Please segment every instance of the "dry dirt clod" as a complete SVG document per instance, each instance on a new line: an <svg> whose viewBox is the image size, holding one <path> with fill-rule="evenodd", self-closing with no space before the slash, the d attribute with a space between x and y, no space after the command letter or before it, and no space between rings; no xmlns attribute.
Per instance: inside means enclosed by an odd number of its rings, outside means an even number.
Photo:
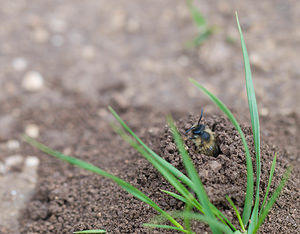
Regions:
<svg viewBox="0 0 300 234"><path fill-rule="evenodd" d="M210 168L215 172L218 172L222 167L222 166L219 162L215 161L212 161L210 162L209 163Z"/></svg>

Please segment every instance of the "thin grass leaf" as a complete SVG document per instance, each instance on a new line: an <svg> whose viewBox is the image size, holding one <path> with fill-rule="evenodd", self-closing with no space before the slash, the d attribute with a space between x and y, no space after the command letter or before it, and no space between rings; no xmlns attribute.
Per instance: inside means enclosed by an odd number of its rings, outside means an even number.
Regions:
<svg viewBox="0 0 300 234"><path fill-rule="evenodd" d="M183 201L181 202L187 203L187 200L182 196L172 192L165 190L161 189L159 190L173 197L178 200Z"/></svg>
<svg viewBox="0 0 300 234"><path fill-rule="evenodd" d="M265 203L267 199L269 191L273 177L274 171L275 171L276 163L277 153L275 153L272 163L272 164L269 177L268 183L266 191L261 208L259 214L260 217L264 209Z"/></svg>
<svg viewBox="0 0 300 234"><path fill-rule="evenodd" d="M169 125L171 129L175 142L182 157L184 164L186 170L188 174L195 186L193 189L197 195L201 205L202 205L205 215L213 220L217 220L211 209L209 204L211 204L208 198L202 183L196 170L191 159L186 150L184 146L184 144L178 131L176 127L175 126L173 119L169 116L168 121ZM210 227L213 233L220 233L220 232L216 227L215 225L210 225Z"/></svg>
<svg viewBox="0 0 300 234"><path fill-rule="evenodd" d="M206 26L206 21L204 17L197 9L194 4L194 1L192 0L187 0L187 4L191 15L194 21L199 28L202 28Z"/></svg>
<svg viewBox="0 0 300 234"><path fill-rule="evenodd" d="M154 224L147 223L143 224L144 227L153 228L157 228L168 229L180 231L186 233L190 233L189 231L185 230L183 230L179 228L172 226L168 225Z"/></svg>
<svg viewBox="0 0 300 234"><path fill-rule="evenodd" d="M106 233L106 230L100 229L93 229L95 230L90 230L78 231L72 232L75 234L93 234Z"/></svg>
<svg viewBox="0 0 300 234"><path fill-rule="evenodd" d="M227 224L220 223L219 221L211 219L212 218L207 217L207 216L192 212L176 211L172 211L168 213L173 217L184 219L184 217L188 216L190 220L197 220L205 223L214 225L224 232L225 233L230 233L232 234L233 232L229 227ZM158 215L154 217L153 216L150 222L157 223L155 224L160 224L166 221L165 217L162 216L162 215Z"/></svg>
<svg viewBox="0 0 300 234"><path fill-rule="evenodd" d="M230 204L233 208L236 214L240 224L241 228L244 232L246 231L243 223L239 212L234 204L234 203L230 197L228 196L226 196L226 198Z"/></svg>
<svg viewBox="0 0 300 234"><path fill-rule="evenodd" d="M175 212L177 213L172 213L173 217L179 218L183 218L188 215L189 219L203 222L208 224L211 225L215 226L217 228L223 232L221 233L231 234L233 233L231 229L226 225L225 225L214 219L207 216L196 213L190 212L189 213L185 212Z"/></svg>
<svg viewBox="0 0 300 234"><path fill-rule="evenodd" d="M113 115L120 124L137 142L155 159L163 166L167 169L175 176L185 184L192 189L195 187L193 183L189 178L176 168L172 165L159 156L154 152L136 135L113 109L113 108L109 106L109 109ZM234 226L223 213L218 210L213 204L210 204L211 208L212 209L214 214L225 224L225 221L233 230L237 230ZM197 208L197 204L200 208L202 206L198 203L199 204L195 203L195 207Z"/></svg>
<svg viewBox="0 0 300 234"><path fill-rule="evenodd" d="M192 233L190 219L188 216L184 216L184 226L186 230L190 233ZM189 213L191 212L192 208L193 207L189 204L191 203L186 203L185 207L184 212Z"/></svg>
<svg viewBox="0 0 300 234"><path fill-rule="evenodd" d="M244 60L246 85L248 101L252 127L256 156L256 192L254 208L252 214L251 218L251 222L249 226L249 232L251 233L256 224L258 219L259 199L260 176L261 172L260 148L260 131L258 111L257 106L255 94L250 65L249 59L242 31L240 26L237 11L236 13L236 19L240 36L241 43Z"/></svg>
<svg viewBox="0 0 300 234"><path fill-rule="evenodd" d="M264 221L270 210L276 201L280 193L285 185L286 184L291 172L291 167L288 167L288 168L285 172L278 186L275 190L271 197L267 203L265 208L262 213L259 217L258 221L253 231L255 234Z"/></svg>
<svg viewBox="0 0 300 234"><path fill-rule="evenodd" d="M216 216L223 224L227 225L234 231L238 230L235 227L228 219L224 214L217 209L217 207L215 207L211 202L210 207L211 209Z"/></svg>
<svg viewBox="0 0 300 234"><path fill-rule="evenodd" d="M198 36L192 41L192 45L195 47L200 45L212 35L214 31L213 30L209 28L210 29L206 29L204 32L200 32Z"/></svg>
<svg viewBox="0 0 300 234"><path fill-rule="evenodd" d="M184 229L177 221L166 212L162 210L159 206L143 193L139 190L130 184L123 180L97 167L91 164L76 158L62 154L62 153L55 151L44 145L27 136L24 136L23 139L28 143L46 153L60 159L84 169L90 171L108 178L113 180L115 182L122 188L126 191L128 192L138 199L146 203L152 207L157 211L163 215L175 226L181 229Z"/></svg>
<svg viewBox="0 0 300 234"><path fill-rule="evenodd" d="M242 131L240 126L235 118L231 112L222 101L210 92L196 81L192 79L189 80L207 95L223 112L228 118L234 126L240 135L244 148L246 156L247 178L246 196L245 199L243 213L242 218L244 225L248 222L251 213L253 196L254 183L253 178L253 168L252 164L251 157L245 137L243 132Z"/></svg>
<svg viewBox="0 0 300 234"><path fill-rule="evenodd" d="M213 212L220 221L225 225L229 226L233 231L237 231L237 230L234 225L230 222L226 216L222 213L212 204L211 203L211 208ZM167 220L165 217L160 214L156 216L155 215L152 219L154 223L154 221L159 221L159 223L161 223ZM199 204L199 207L196 207L200 212L204 214L203 209L199 203L197 203L197 205ZM171 194L168 195L173 195L172 192L167 191L165 190L161 190ZM175 194L176 195L180 197L180 199L185 199L181 201L183 201L186 199L184 198L179 195ZM177 213L179 211L172 211L174 212L169 212L169 214ZM175 196L174 196L175 198L177 197Z"/></svg>

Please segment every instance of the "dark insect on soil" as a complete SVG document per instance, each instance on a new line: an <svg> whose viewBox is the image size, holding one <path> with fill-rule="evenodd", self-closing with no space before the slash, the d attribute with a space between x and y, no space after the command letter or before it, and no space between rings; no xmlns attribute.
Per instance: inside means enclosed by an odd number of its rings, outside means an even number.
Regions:
<svg viewBox="0 0 300 234"><path fill-rule="evenodd" d="M188 138L192 140L193 140L200 153L202 153L209 156L214 156L214 157L218 156L219 152L219 148L216 142L213 132L207 127L204 124L200 124L203 114L203 109L201 109L201 114L199 120L197 124L186 131L185 134L186 134L191 131L192 133L192 137Z"/></svg>

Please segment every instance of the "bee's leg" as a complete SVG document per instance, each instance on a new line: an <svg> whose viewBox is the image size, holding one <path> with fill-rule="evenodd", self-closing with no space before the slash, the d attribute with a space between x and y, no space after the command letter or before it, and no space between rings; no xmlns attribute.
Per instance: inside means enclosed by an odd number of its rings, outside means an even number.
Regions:
<svg viewBox="0 0 300 234"><path fill-rule="evenodd" d="M203 147L204 143L203 145L203 139L201 137L200 147Z"/></svg>

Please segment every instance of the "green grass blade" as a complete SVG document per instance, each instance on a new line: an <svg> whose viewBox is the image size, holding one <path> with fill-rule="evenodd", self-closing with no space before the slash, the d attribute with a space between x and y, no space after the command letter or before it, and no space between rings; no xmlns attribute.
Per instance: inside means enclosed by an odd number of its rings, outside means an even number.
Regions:
<svg viewBox="0 0 300 234"><path fill-rule="evenodd" d="M172 192L165 190L161 189L159 190L177 199L178 200L183 201L181 202L187 203L187 200L182 196Z"/></svg>
<svg viewBox="0 0 300 234"><path fill-rule="evenodd" d="M234 203L230 197L228 196L226 196L226 198L230 204L233 208L236 214L240 224L241 228L244 232L246 231L243 223L239 212L234 204Z"/></svg>
<svg viewBox="0 0 300 234"><path fill-rule="evenodd" d="M152 224L146 223L142 225L145 227L154 228L158 228L167 229L180 231L186 233L190 233L189 231L185 230L183 230L179 228L172 226L168 225Z"/></svg>
<svg viewBox="0 0 300 234"><path fill-rule="evenodd" d="M256 191L255 202L253 212L251 218L251 222L249 226L249 232L251 233L257 222L258 218L259 201L260 195L259 197L260 177L261 172L260 149L260 131L258 111L257 106L255 94L254 87L252 79L250 64L248 55L242 31L240 26L237 11L236 13L236 19L240 36L245 67L245 74L247 94L250 114L255 147L256 157Z"/></svg>
<svg viewBox="0 0 300 234"><path fill-rule="evenodd" d="M177 218L183 218L187 216L192 220L197 220L206 223L215 227L222 231L222 233L231 234L233 233L231 229L226 225L210 217L196 213L190 212L189 213L185 212L175 212L177 213L173 213L173 216Z"/></svg>
<svg viewBox="0 0 300 234"><path fill-rule="evenodd" d="M184 146L184 144L178 131L176 127L175 126L173 119L169 116L168 121L169 125L171 129L175 142L182 157L186 171L187 171L189 177L195 185L194 189L193 189L197 195L201 205L202 205L205 215L213 220L216 220L215 216L212 211L210 207L210 202L208 198L202 183L197 172L189 155ZM210 227L213 233L219 233L219 231L214 225L210 225Z"/></svg>
<svg viewBox="0 0 300 234"><path fill-rule="evenodd" d="M265 208L262 213L259 217L258 221L254 229L253 233L256 233L259 228L268 214L270 210L276 201L279 195L286 183L290 175L291 171L291 167L289 167L284 174L281 180L281 181L278 186L275 190L271 197L267 203Z"/></svg>
<svg viewBox="0 0 300 234"><path fill-rule="evenodd" d="M184 216L184 226L186 230L190 233L192 233L191 225L190 221L191 221L189 216ZM187 202L185 207L184 212L189 213L191 212L192 208L192 206L188 203Z"/></svg>
<svg viewBox="0 0 300 234"><path fill-rule="evenodd" d="M198 213L191 212L177 211L172 211L168 213L173 217L176 218L184 219L187 215L188 216L190 220L196 220L209 224L214 225L225 233L230 233L232 234L234 232L225 224L221 223L218 221L210 218L204 215L202 215ZM165 217L161 216L162 215L158 215L154 217L153 217L150 222L158 223L159 224L164 222L165 221L166 221Z"/></svg>
<svg viewBox="0 0 300 234"><path fill-rule="evenodd" d="M78 231L72 232L75 234L93 234L106 233L106 230L100 229L93 229L95 230L90 230Z"/></svg>
<svg viewBox="0 0 300 234"><path fill-rule="evenodd" d="M180 171L172 165L158 155L154 152L137 136L126 124L121 118L113 109L112 107L107 107L116 119L121 125L137 142L154 158L162 165L166 168L174 175L185 184L189 186L190 187L194 187L194 185L190 179Z"/></svg>
<svg viewBox="0 0 300 234"><path fill-rule="evenodd" d="M246 156L247 178L247 183L246 194L242 218L244 225L248 223L249 218L251 214L253 195L254 184L253 177L253 168L252 164L251 157L245 137L243 132L242 131L240 126L235 118L231 112L222 101L210 92L196 81L192 79L189 80L207 95L223 112L228 118L240 134L241 138L245 151Z"/></svg>
<svg viewBox="0 0 300 234"><path fill-rule="evenodd" d="M24 140L28 143L42 151L48 154L57 158L65 161L71 164L103 176L113 180L115 182L122 188L126 191L128 192L138 199L146 203L152 207L157 211L163 215L173 224L177 227L183 229L183 227L172 217L166 212L162 210L159 206L143 193L139 190L130 184L123 180L97 167L91 164L76 158L62 154L62 153L55 151L44 145L27 136L24 136Z"/></svg>
<svg viewBox="0 0 300 234"><path fill-rule="evenodd" d="M276 163L277 153L275 153L272 163L272 164L269 177L268 183L266 191L261 208L259 213L259 217L261 215L264 209L265 203L267 199L269 191L273 177L274 171L275 171Z"/></svg>
<svg viewBox="0 0 300 234"><path fill-rule="evenodd" d="M194 21L199 28L203 28L206 27L206 21L204 17L197 9L194 4L194 1L192 0L187 0L187 4L191 15Z"/></svg>
<svg viewBox="0 0 300 234"><path fill-rule="evenodd" d="M215 207L211 202L210 207L211 209L218 219L224 224L229 226L232 230L236 231L237 229L235 227L228 219L224 214L217 209L217 207Z"/></svg>

